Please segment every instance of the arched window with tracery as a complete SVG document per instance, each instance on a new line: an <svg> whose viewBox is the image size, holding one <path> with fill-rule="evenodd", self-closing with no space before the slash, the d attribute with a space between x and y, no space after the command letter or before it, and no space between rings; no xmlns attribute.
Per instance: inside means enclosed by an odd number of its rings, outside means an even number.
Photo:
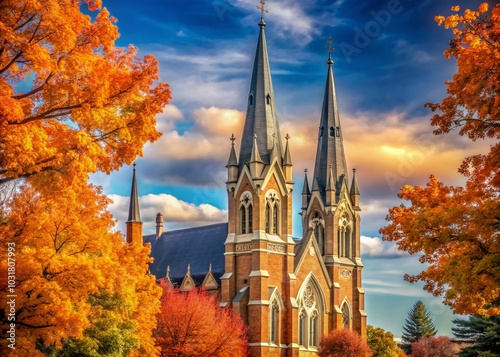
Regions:
<svg viewBox="0 0 500 357"><path fill-rule="evenodd" d="M338 222L337 238L338 246L338 254L342 259L342 257L352 259L353 253L352 255L353 250L352 233L352 226L353 222L345 212L341 217Z"/></svg>
<svg viewBox="0 0 500 357"><path fill-rule="evenodd" d="M350 328L351 316L351 311L349 303L346 298L341 305L342 321L342 326L345 328Z"/></svg>
<svg viewBox="0 0 500 357"><path fill-rule="evenodd" d="M322 316L324 312L324 298L321 292L319 285L311 274L308 280L307 278L304 286L300 289L297 301L299 309L299 319L298 323L299 331L299 345L307 349L311 349L315 350L319 344L319 340L322 335Z"/></svg>
<svg viewBox="0 0 500 357"><path fill-rule="evenodd" d="M274 234L278 235L280 231L280 213L279 198L278 194L275 190L271 189L266 192L265 225L266 233Z"/></svg>
<svg viewBox="0 0 500 357"><path fill-rule="evenodd" d="M253 213L252 200L252 196L249 191L245 191L241 196L240 200L241 204L239 212L240 229L240 233L243 234L248 233L252 233L253 229Z"/></svg>

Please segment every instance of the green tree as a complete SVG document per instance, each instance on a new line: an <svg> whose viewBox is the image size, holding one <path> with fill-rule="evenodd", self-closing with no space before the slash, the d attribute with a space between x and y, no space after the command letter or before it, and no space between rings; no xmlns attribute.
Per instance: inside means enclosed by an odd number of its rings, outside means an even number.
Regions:
<svg viewBox="0 0 500 357"><path fill-rule="evenodd" d="M58 350L53 346L44 346L43 341L40 340L37 346L39 350L47 356L52 357L69 357L73 356L88 357L105 357L128 356L132 350L140 346L140 342L135 333L138 324L120 315L120 311L127 310L127 303L123 297L117 294L111 295L104 291L99 295L90 296L89 301L92 306L96 307L94 314L90 319L91 325L84 331L82 339L70 338L64 341L62 349Z"/></svg>
<svg viewBox="0 0 500 357"><path fill-rule="evenodd" d="M402 338L405 348L410 349L411 344L419 340L420 338L434 336L437 332L437 331L427 310L423 302L419 300L414 305L408 314L403 330Z"/></svg>
<svg viewBox="0 0 500 357"><path fill-rule="evenodd" d="M487 357L500 356L499 350L500 342L500 315L492 316L488 318L478 315L473 315L466 319L459 318L452 321L456 326L451 329L456 338L472 343L474 345L463 348L459 355L462 357L474 357L478 356Z"/></svg>
<svg viewBox="0 0 500 357"><path fill-rule="evenodd" d="M387 332L380 328L376 328L368 324L367 329L367 342L370 348L373 353L373 357L401 357L406 356L403 350L399 348L394 340L394 337L392 333L388 331Z"/></svg>

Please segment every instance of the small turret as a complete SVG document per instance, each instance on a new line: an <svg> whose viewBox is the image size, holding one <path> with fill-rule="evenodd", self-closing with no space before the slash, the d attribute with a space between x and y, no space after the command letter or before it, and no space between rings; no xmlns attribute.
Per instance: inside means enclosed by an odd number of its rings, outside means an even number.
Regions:
<svg viewBox="0 0 500 357"><path fill-rule="evenodd" d="M309 201L311 194L309 187L308 179L307 174L308 170L306 168L304 171L304 182L302 192L302 209L305 210L306 210L309 204Z"/></svg>
<svg viewBox="0 0 500 357"><path fill-rule="evenodd" d="M286 144L283 162L283 166L284 170L285 178L287 182L291 182L292 180L292 163L289 146L289 142L290 136L287 134L285 138L286 140Z"/></svg>
<svg viewBox="0 0 500 357"><path fill-rule="evenodd" d="M231 144L231 149L228 161L226 167L228 171L228 179L227 183L232 183L237 182L238 176L238 164L236 155L234 147L234 144L235 138L233 133L230 139L232 143Z"/></svg>
<svg viewBox="0 0 500 357"><path fill-rule="evenodd" d="M350 191L350 195L352 203L355 207L359 207L359 201L360 193L358 184L356 176L356 169L353 169L353 177L351 186Z"/></svg>
<svg viewBox="0 0 500 357"><path fill-rule="evenodd" d="M257 136L258 135L254 134L254 139L252 148L251 157L249 162L249 166L251 174L254 179L259 178L263 170L264 166L265 165L260 156L259 151L257 144Z"/></svg>
<svg viewBox="0 0 500 357"><path fill-rule="evenodd" d="M336 203L336 200L335 195L336 197L335 180L333 175L333 171L332 164L330 164L329 167L329 173L327 181L326 192L326 206L330 206Z"/></svg>

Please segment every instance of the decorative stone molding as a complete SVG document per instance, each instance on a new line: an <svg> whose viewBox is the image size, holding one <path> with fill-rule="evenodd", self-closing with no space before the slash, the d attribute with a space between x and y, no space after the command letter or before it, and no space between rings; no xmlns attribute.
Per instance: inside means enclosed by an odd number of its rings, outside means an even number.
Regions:
<svg viewBox="0 0 500 357"><path fill-rule="evenodd" d="M283 253L285 253L285 247L282 245L272 244L268 243L267 245L267 249L272 252Z"/></svg>
<svg viewBox="0 0 500 357"><path fill-rule="evenodd" d="M244 252L251 251L252 249L252 244L250 243L243 243L241 244L237 244L236 247L236 252Z"/></svg>
<svg viewBox="0 0 500 357"><path fill-rule="evenodd" d="M351 276L352 272L349 270L345 270L347 269L343 270L340 274L341 278L347 279L351 278Z"/></svg>

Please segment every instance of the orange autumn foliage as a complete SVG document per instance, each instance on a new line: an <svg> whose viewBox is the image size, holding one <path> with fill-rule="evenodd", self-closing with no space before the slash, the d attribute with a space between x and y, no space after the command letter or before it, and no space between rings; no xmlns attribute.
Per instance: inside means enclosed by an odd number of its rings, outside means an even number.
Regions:
<svg viewBox="0 0 500 357"><path fill-rule="evenodd" d="M192 290L187 293L169 289L162 283L164 290L161 302L161 312L158 316L158 327L155 333L157 344L160 348L162 357L202 357L206 356L221 357L248 356L246 328L239 315L234 315L230 309L220 307L218 303L214 298L209 296L202 290Z"/></svg>
<svg viewBox="0 0 500 357"><path fill-rule="evenodd" d="M334 357L338 356L347 357L369 357L373 355L367 343L356 331L352 331L348 329L332 330L328 335L323 336L320 342L318 352L318 357Z"/></svg>
<svg viewBox="0 0 500 357"><path fill-rule="evenodd" d="M398 196L411 204L392 208L386 219L392 223L380 230L385 240L397 242L398 248L413 254L421 254L420 261L427 265L427 269L414 276L406 275L405 279L411 282L424 281L424 289L436 296L442 295L445 302L457 313L487 315L500 314L500 199L500 63L500 3L494 6L488 18L488 3L482 3L477 11L465 10L462 15L456 14L447 17L437 16L435 21L452 29L455 36L445 54L449 58L453 56L457 59L458 70L451 81L447 82L448 96L439 104L426 104L436 113L432 119L432 125L437 126L435 134L442 135L458 128L460 135L466 135L472 140L487 139L492 141L490 152L466 158L458 170L468 179L464 187L448 187L432 175L426 187L404 186ZM460 7L454 7L451 11L460 11Z"/></svg>
<svg viewBox="0 0 500 357"><path fill-rule="evenodd" d="M146 274L149 260L149 247L124 245L121 234L113 232L114 220L106 208L110 201L99 188L87 184L88 174L98 171L109 172L141 155L144 143L158 139L155 116L171 98L168 83L158 83L158 64L153 56L137 57L137 51L132 45L125 49L115 47L118 32L115 22L106 9L101 9L101 0L42 0L26 1L6 0L0 2L0 197L0 289L7 291L7 246L14 244L16 264L15 306L16 350L7 350L4 334L7 329L9 308L4 294L0 298L0 319L2 334L0 355L6 355L6 350L21 356L41 356L41 349L64 349L68 341L83 340L81 336L103 336L96 329L106 327L106 317L115 326L127 324L127 335L133 339L131 356L156 356L158 352L151 334L155 327L161 293L153 277ZM98 305L107 299L120 302L120 308ZM80 6L87 7L92 16L82 13Z"/></svg>
<svg viewBox="0 0 500 357"><path fill-rule="evenodd" d="M129 164L140 154L145 143L156 140L160 135L155 128L155 115L159 113L170 98L169 84L155 82L158 78L158 63L151 54L141 59L136 56L137 50L132 45L125 49L115 47L115 41L119 35L114 19L105 8L99 11L93 19L80 11L80 3L85 4L93 12L101 7L101 0L45 0L29 1L5 0L0 3L0 183L21 177L27 177L44 172L64 172L67 182L76 177L86 177L89 172L103 171L108 173L125 163Z"/></svg>
<svg viewBox="0 0 500 357"><path fill-rule="evenodd" d="M89 317L99 313L89 300L90 295L98 296L103 293L119 295L125 302L126 309L117 313L122 320L132 321L136 326L134 335L141 345L136 355L148 356L157 355L151 333L155 326L155 316L158 310L161 291L156 285L154 277L145 274L149 257L149 248L124 245L120 234L109 232L114 223L110 214L105 209L109 201L99 189L86 184L67 190L41 194L25 183L13 199L7 225L0 225L1 249L0 255L1 289L7 291L6 273L7 269L7 242L15 242L16 312L15 318L16 330L16 350L19 355L40 356L34 345L38 342L46 346L61 348L64 340L70 337L79 338L90 323ZM6 302L8 297L3 293L0 299L2 309L0 314L3 331L8 327ZM1 338L0 355L6 355L6 338Z"/></svg>
<svg viewBox="0 0 500 357"><path fill-rule="evenodd" d="M440 104L425 104L437 113L432 117L432 125L437 126L435 134L442 134L458 128L460 135L467 135L470 139L475 140L487 137L500 139L500 10L500 4L495 5L488 16L488 3L482 3L477 11L465 10L462 15L454 14L447 17L437 15L435 19L439 25L444 24L445 28L452 30L454 37L451 41L448 49L444 51L446 58L456 57L458 70L454 75L452 80L444 83L447 87L448 95ZM453 11L460 11L459 6Z"/></svg>

